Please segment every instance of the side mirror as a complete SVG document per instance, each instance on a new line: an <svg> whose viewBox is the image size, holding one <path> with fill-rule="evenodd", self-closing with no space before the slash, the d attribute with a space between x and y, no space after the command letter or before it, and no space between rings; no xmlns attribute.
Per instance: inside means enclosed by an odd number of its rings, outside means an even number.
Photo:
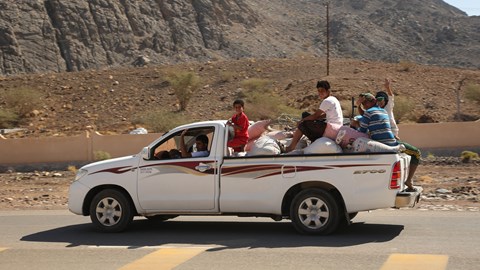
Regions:
<svg viewBox="0 0 480 270"><path fill-rule="evenodd" d="M150 156L151 158L150 154L151 150L150 152L150 147L144 147L141 152L141 157L145 160L150 160Z"/></svg>

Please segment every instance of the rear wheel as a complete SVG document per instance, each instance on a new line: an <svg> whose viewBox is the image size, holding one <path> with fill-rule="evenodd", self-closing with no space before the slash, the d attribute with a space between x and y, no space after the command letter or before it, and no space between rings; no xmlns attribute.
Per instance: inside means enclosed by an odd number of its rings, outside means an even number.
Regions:
<svg viewBox="0 0 480 270"><path fill-rule="evenodd" d="M298 232L306 234L311 234L326 235L332 233L338 228L340 221L340 209L338 204L332 195L326 191L321 189L309 189L303 191L296 195L291 206L290 214L293 225Z"/></svg>
<svg viewBox="0 0 480 270"><path fill-rule="evenodd" d="M126 195L118 190L109 189L99 192L93 199L90 206L90 216L92 223L96 225L99 230L106 232L120 232L126 229L133 219L132 207Z"/></svg>

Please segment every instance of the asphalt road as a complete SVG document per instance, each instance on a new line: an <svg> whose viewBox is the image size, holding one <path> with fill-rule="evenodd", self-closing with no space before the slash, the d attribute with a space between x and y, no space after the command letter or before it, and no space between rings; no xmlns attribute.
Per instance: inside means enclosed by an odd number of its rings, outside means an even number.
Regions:
<svg viewBox="0 0 480 270"><path fill-rule="evenodd" d="M67 211L4 211L0 212L0 269L90 269L219 269L383 269L467 269L479 269L480 262L480 212L397 210L381 210L359 214L349 228L333 235L325 237L298 235L288 221L280 222L262 218L213 217L179 217L164 223L153 224L142 218L135 220L130 230L119 234L108 234L96 232L88 217L76 216Z"/></svg>

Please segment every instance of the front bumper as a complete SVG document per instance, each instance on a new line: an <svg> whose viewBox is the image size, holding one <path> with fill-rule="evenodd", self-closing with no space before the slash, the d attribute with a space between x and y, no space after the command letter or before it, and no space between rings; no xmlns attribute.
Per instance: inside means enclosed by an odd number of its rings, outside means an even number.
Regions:
<svg viewBox="0 0 480 270"><path fill-rule="evenodd" d="M401 208L408 207L412 208L413 207L419 202L423 189L422 187L416 186L415 185L416 191L414 192L406 192L404 191L397 193L395 203L395 208Z"/></svg>
<svg viewBox="0 0 480 270"><path fill-rule="evenodd" d="M68 206L69 210L73 213L80 215L83 215L83 204L86 196L90 189L86 186L80 183L80 181L76 181L71 184L71 185L69 189Z"/></svg>

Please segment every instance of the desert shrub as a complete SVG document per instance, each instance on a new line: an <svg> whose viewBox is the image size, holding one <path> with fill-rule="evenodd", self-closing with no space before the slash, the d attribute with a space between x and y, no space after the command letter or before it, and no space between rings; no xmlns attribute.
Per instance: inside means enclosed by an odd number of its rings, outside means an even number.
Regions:
<svg viewBox="0 0 480 270"><path fill-rule="evenodd" d="M270 80L258 78L251 78L241 82L242 87L248 91L256 92L259 91L263 91L267 90L271 82Z"/></svg>
<svg viewBox="0 0 480 270"><path fill-rule="evenodd" d="M478 160L479 158L479 154L471 151L463 151L461 154L461 158L462 162L467 163L471 161L472 160Z"/></svg>
<svg viewBox="0 0 480 270"><path fill-rule="evenodd" d="M245 111L249 119L254 121L266 119L275 119L284 114L300 115L299 110L286 105L286 100L279 96L269 89L271 81L267 79L255 78L251 78L241 82L242 87L244 90L237 93L236 98L240 98L245 100Z"/></svg>
<svg viewBox="0 0 480 270"><path fill-rule="evenodd" d="M400 60L399 62L399 66L397 70L403 72L408 72L412 70L415 64L413 62L406 60Z"/></svg>
<svg viewBox="0 0 480 270"><path fill-rule="evenodd" d="M134 124L142 124L146 126L150 130L156 133L160 133L169 131L171 129L180 125L185 124L189 122L185 116L180 113L171 112L160 109L150 111L143 114L135 117Z"/></svg>
<svg viewBox="0 0 480 270"><path fill-rule="evenodd" d="M72 165L70 165L67 167L67 171L69 171L75 173L77 172L77 170L76 166Z"/></svg>
<svg viewBox="0 0 480 270"><path fill-rule="evenodd" d="M17 114L21 118L25 116L36 108L40 106L43 95L39 92L35 90L27 88L20 88L16 89L12 89L4 93L4 99L8 109Z"/></svg>
<svg viewBox="0 0 480 270"><path fill-rule="evenodd" d="M227 71L224 71L220 72L220 82L223 83L228 82L234 79L235 77L235 73L233 72Z"/></svg>
<svg viewBox="0 0 480 270"><path fill-rule="evenodd" d="M0 109L0 128L11 128L15 126L18 122L19 120L19 116L13 112L9 110L5 109Z"/></svg>
<svg viewBox="0 0 480 270"><path fill-rule="evenodd" d="M106 160L111 158L111 157L110 153L104 151L98 150L100 151L94 151L94 160L97 161Z"/></svg>
<svg viewBox="0 0 480 270"><path fill-rule="evenodd" d="M407 119L406 118L410 112L411 113L414 109L414 104L405 97L397 96L395 99L394 113L396 121L399 122L403 119Z"/></svg>
<svg viewBox="0 0 480 270"><path fill-rule="evenodd" d="M180 110L185 110L191 98L195 92L199 89L201 82L199 76L192 72L179 71L177 72L173 71L167 76L167 80L170 84L174 90L174 92L179 102L180 106Z"/></svg>
<svg viewBox="0 0 480 270"><path fill-rule="evenodd" d="M290 107L286 105L286 101L281 97L273 93L269 92L246 92L246 97L245 112L249 118L249 120L255 121L265 119L274 119L278 118L281 114L296 115L300 116L301 112L294 108Z"/></svg>
<svg viewBox="0 0 480 270"><path fill-rule="evenodd" d="M465 92L465 97L474 101L478 103L480 103L480 85L475 84L471 84L467 86Z"/></svg>

